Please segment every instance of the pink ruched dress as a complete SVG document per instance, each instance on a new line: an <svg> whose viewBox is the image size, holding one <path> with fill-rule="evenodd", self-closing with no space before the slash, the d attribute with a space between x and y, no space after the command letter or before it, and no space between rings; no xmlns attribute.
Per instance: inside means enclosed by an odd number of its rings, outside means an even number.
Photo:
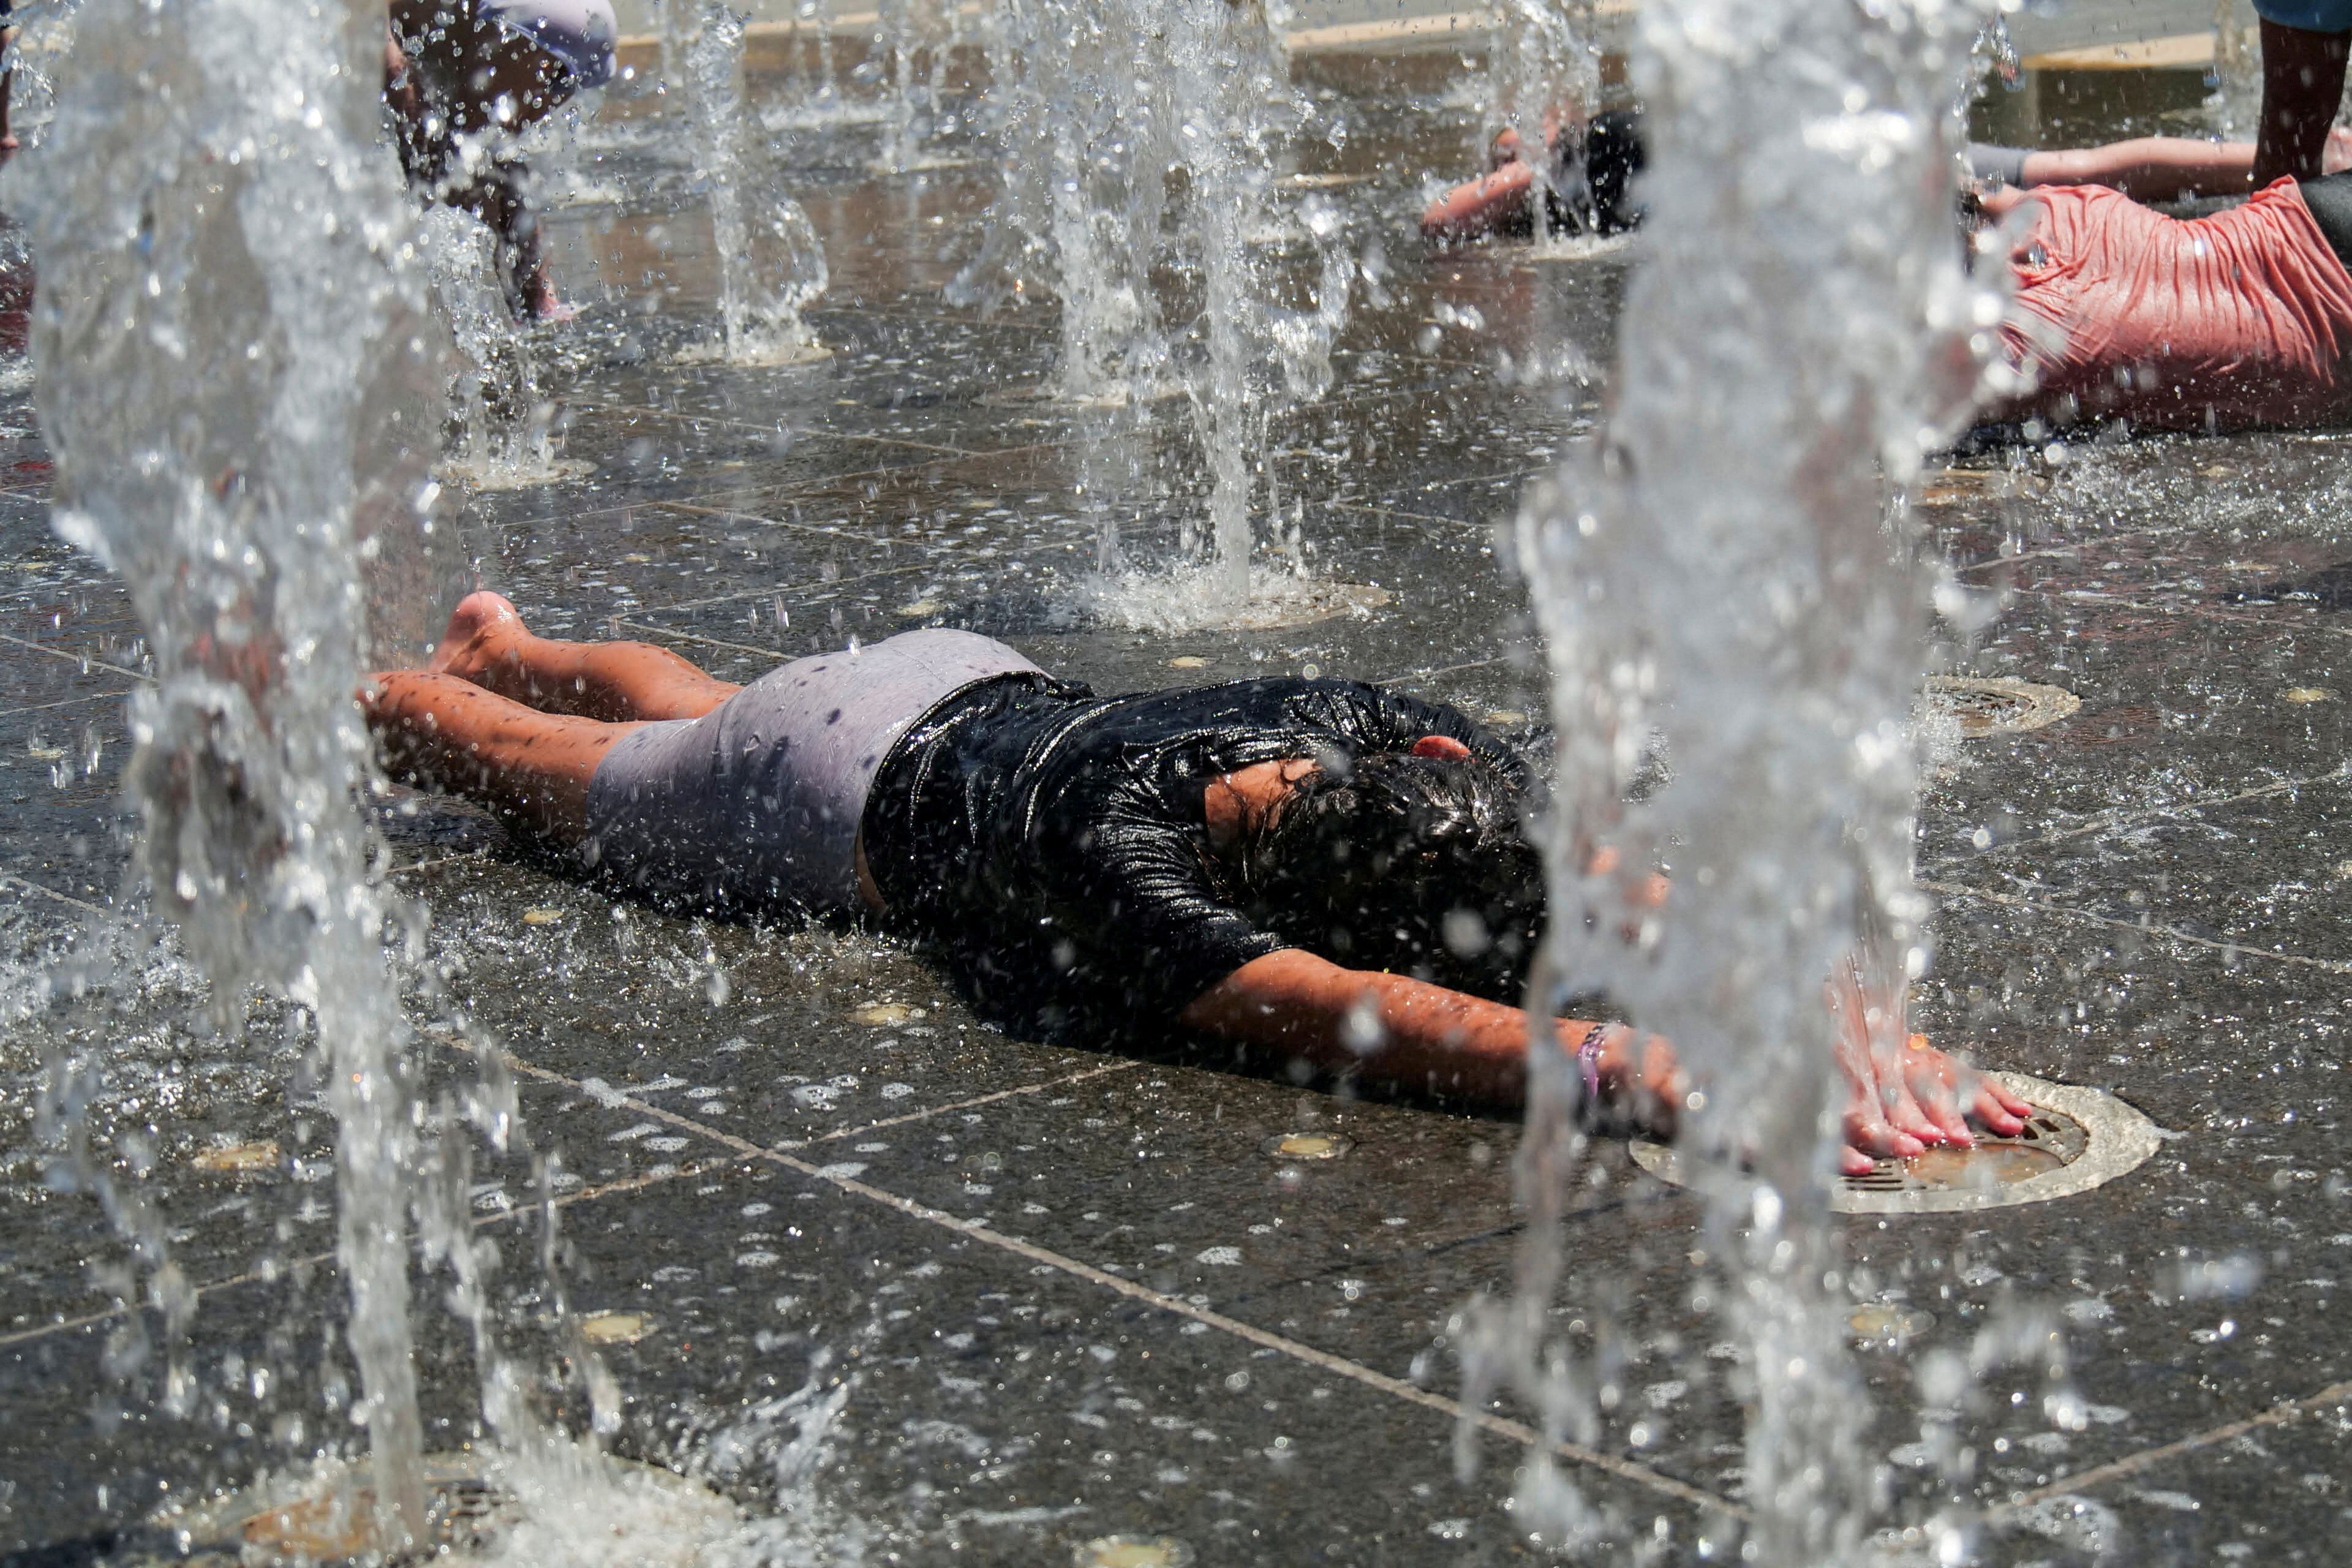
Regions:
<svg viewBox="0 0 2352 1568"><path fill-rule="evenodd" d="M2237 206L2202 218L2175 220L2103 186L2044 187L2031 193L2042 210L2010 258L2017 282L2016 308L2002 332L2010 361L2034 376L2037 389L1990 416L2015 418L2036 413L2123 418L2149 427L2188 429L2326 424L2352 418L2352 277L2331 248L2293 179L2281 179Z"/></svg>

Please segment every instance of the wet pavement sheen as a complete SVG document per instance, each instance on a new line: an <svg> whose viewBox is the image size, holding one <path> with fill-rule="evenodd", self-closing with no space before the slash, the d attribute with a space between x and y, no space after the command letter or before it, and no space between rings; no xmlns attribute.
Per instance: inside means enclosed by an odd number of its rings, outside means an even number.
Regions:
<svg viewBox="0 0 2352 1568"><path fill-rule="evenodd" d="M641 1314L650 1331L601 1352L625 1399L616 1449L698 1471L752 1508L818 1506L876 1562L1055 1563L1114 1532L1177 1537L1204 1563L1486 1563L1550 1558L1507 1511L1526 1411L1504 1405L1454 1460L1460 1310L1508 1286L1522 1228L1510 1185L1516 1124L1427 1103L1380 1102L1181 1039L1125 1052L1017 1039L971 1014L919 954L866 931L698 921L616 902L518 849L482 812L400 792L381 811L396 887L429 907L434 951L464 963L415 1005L429 1089L464 1080L460 1023L509 1057L532 1149L552 1160L557 1271L573 1310ZM1923 803L1919 869L1940 900L1923 1026L1990 1066L2112 1089L2168 1130L2154 1162L2091 1194L1996 1214L1843 1220L1854 1298L1926 1315L1904 1347L1862 1351L1899 1520L1933 1507L1919 1372L1938 1355L1978 1358L1976 1392L1948 1420L1972 1461L1984 1563L2335 1563L2351 1525L2352 1350L2334 1319L2352 1255L2341 1078L2352 989L2352 804L2343 763L2352 710L2352 444L2254 435L1991 451L1926 492L1920 513L1962 584L1998 598L1961 670L2062 685L2083 705L2050 729L1961 742ZM1311 669L1391 681L1517 730L1543 710L1534 650L1505 534L1523 487L1599 417L1599 388L1503 374L1539 341L1607 363L1617 287L1640 249L1564 262L1508 247L1432 255L1409 232L1423 181L1467 159L1470 115L1367 72L1353 80L1338 201L1388 256L1387 305L1359 300L1328 400L1278 421L1275 475L1318 571L1390 591L1383 608L1276 632L1155 635L1101 623L1078 593L1107 555L1164 562L1202 500L1199 440L1181 401L1122 420L1017 396L1050 372L1054 311L1037 300L984 320L942 301L989 190L985 168L875 175L871 126L787 140L835 283L810 321L834 358L779 371L672 363L711 310L708 219L642 117L589 125L569 202L551 216L561 283L587 310L536 343L583 478L535 489L444 495L433 536L374 593L384 655L418 643L474 582L506 591L549 633L648 638L741 680L788 657L925 624L974 626L1106 690ZM0 1036L0 1563L88 1563L164 1498L241 1482L271 1458L270 1421L304 1412L306 1445L341 1428L329 1121L265 1020L236 1048L203 1035L200 986L164 952L113 999L36 1011ZM0 443L0 919L17 989L121 892L125 709L145 656L122 593L47 531L45 453L22 432ZM1601 1430L1559 1460L1620 1543L1672 1563L1718 1560L1742 1482L1738 1373L1708 1313L1699 1205L1606 1149L1571 1205L1559 1324L1613 1370ZM105 1064L96 1147L150 1204L201 1304L189 1336L199 1392L173 1411L126 1328L127 1251L89 1194L51 1191L33 1107L45 1054L64 1048ZM476 1168L475 1218L502 1252L498 1331L525 1366L560 1358L530 1150ZM471 1436L471 1359L436 1285L418 1292L435 1444ZM777 1496L780 1403L811 1381L851 1389L804 1492ZM205 1149L270 1141L281 1157L252 1171L200 1168ZM1328 1162L1266 1152L1297 1131L1351 1141ZM1476 305L1484 327L1438 326L1437 303ZM578 1420L577 1389L549 1383L538 1397Z"/></svg>

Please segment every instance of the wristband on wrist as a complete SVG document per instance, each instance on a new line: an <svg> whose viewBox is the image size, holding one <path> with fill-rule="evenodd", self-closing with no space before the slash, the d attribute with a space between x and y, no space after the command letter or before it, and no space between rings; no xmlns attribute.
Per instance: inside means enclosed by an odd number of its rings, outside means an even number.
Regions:
<svg viewBox="0 0 2352 1568"><path fill-rule="evenodd" d="M1605 1022L1594 1024L1576 1048L1575 1057L1580 1071L1584 1100L1579 1110L1581 1118L1589 1126L1598 1116L1601 1087L1599 1063L1601 1045L1611 1025Z"/></svg>

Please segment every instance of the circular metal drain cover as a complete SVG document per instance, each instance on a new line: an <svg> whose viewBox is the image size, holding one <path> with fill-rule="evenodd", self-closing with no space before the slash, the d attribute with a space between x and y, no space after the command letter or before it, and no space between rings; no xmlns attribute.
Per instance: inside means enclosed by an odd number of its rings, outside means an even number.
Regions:
<svg viewBox="0 0 2352 1568"><path fill-rule="evenodd" d="M2154 1123L2137 1110L2102 1090L2006 1072L1989 1075L2035 1109L2021 1136L2007 1139L1981 1137L1972 1150L1935 1150L1910 1161L1881 1161L1869 1173L1842 1178L1830 1193L1830 1207L1838 1213L1884 1215L1965 1212L2047 1201L2087 1192L2137 1168L2155 1152L2160 1140ZM1636 1142L1631 1151L1634 1161L1651 1174L1675 1185L1689 1185L1675 1151L1667 1145Z"/></svg>
<svg viewBox="0 0 2352 1568"><path fill-rule="evenodd" d="M1343 1133L1297 1131L1268 1138L1261 1146L1265 1154L1286 1160L1325 1161L1341 1158L1353 1148L1353 1141Z"/></svg>
<svg viewBox="0 0 2352 1568"><path fill-rule="evenodd" d="M1103 1537L1086 1542L1076 1552L1076 1568L1186 1568L1196 1560L1189 1544L1173 1538L1121 1534Z"/></svg>
<svg viewBox="0 0 2352 1568"><path fill-rule="evenodd" d="M1949 468L1920 474L1912 492L1914 504L1925 508L1955 507L1979 501L1996 500L2036 495L2048 489L2048 480L2033 472Z"/></svg>
<svg viewBox="0 0 2352 1568"><path fill-rule="evenodd" d="M502 492L571 482L594 474L597 466L590 460L569 458L555 458L538 467L471 464L461 459L447 459L436 469L437 475L476 492Z"/></svg>
<svg viewBox="0 0 2352 1568"><path fill-rule="evenodd" d="M1895 1348L1928 1331L1935 1325L1932 1313L1892 1303L1873 1303L1858 1307L1848 1314L1848 1327L1853 1337L1865 1343Z"/></svg>
<svg viewBox="0 0 2352 1568"><path fill-rule="evenodd" d="M2080 698L2062 688L2010 678L1929 676L1926 684L1932 700L1953 713L1963 736L1973 739L1997 734L2025 732L2043 728L2073 715L2081 707Z"/></svg>
<svg viewBox="0 0 2352 1568"><path fill-rule="evenodd" d="M164 1563L211 1568L387 1568L428 1563L459 1568L467 1563L506 1559L509 1533L530 1532L524 1504L493 1479L483 1457L459 1453L426 1457L428 1540L418 1549L387 1559L377 1543L368 1468L324 1461L311 1472L269 1479L225 1498L155 1515L110 1561L121 1568L160 1568ZM567 1515L563 1529L578 1527L578 1511L608 1511L610 1536L629 1542L625 1560L646 1568L690 1568L740 1518L731 1502L668 1470L591 1454L588 1471L572 1479L593 1490L550 1500Z"/></svg>

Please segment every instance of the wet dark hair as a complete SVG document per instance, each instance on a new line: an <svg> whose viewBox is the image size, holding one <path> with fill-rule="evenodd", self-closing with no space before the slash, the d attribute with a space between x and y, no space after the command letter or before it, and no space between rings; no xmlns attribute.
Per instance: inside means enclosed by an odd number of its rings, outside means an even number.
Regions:
<svg viewBox="0 0 2352 1568"><path fill-rule="evenodd" d="M1237 855L1238 900L1256 923L1295 945L1353 968L1392 971L1516 1003L1544 917L1544 877L1540 855L1526 837L1527 794L1518 781L1487 760L1380 752L1348 762L1335 759L1305 779L1267 825L1243 843Z"/></svg>

